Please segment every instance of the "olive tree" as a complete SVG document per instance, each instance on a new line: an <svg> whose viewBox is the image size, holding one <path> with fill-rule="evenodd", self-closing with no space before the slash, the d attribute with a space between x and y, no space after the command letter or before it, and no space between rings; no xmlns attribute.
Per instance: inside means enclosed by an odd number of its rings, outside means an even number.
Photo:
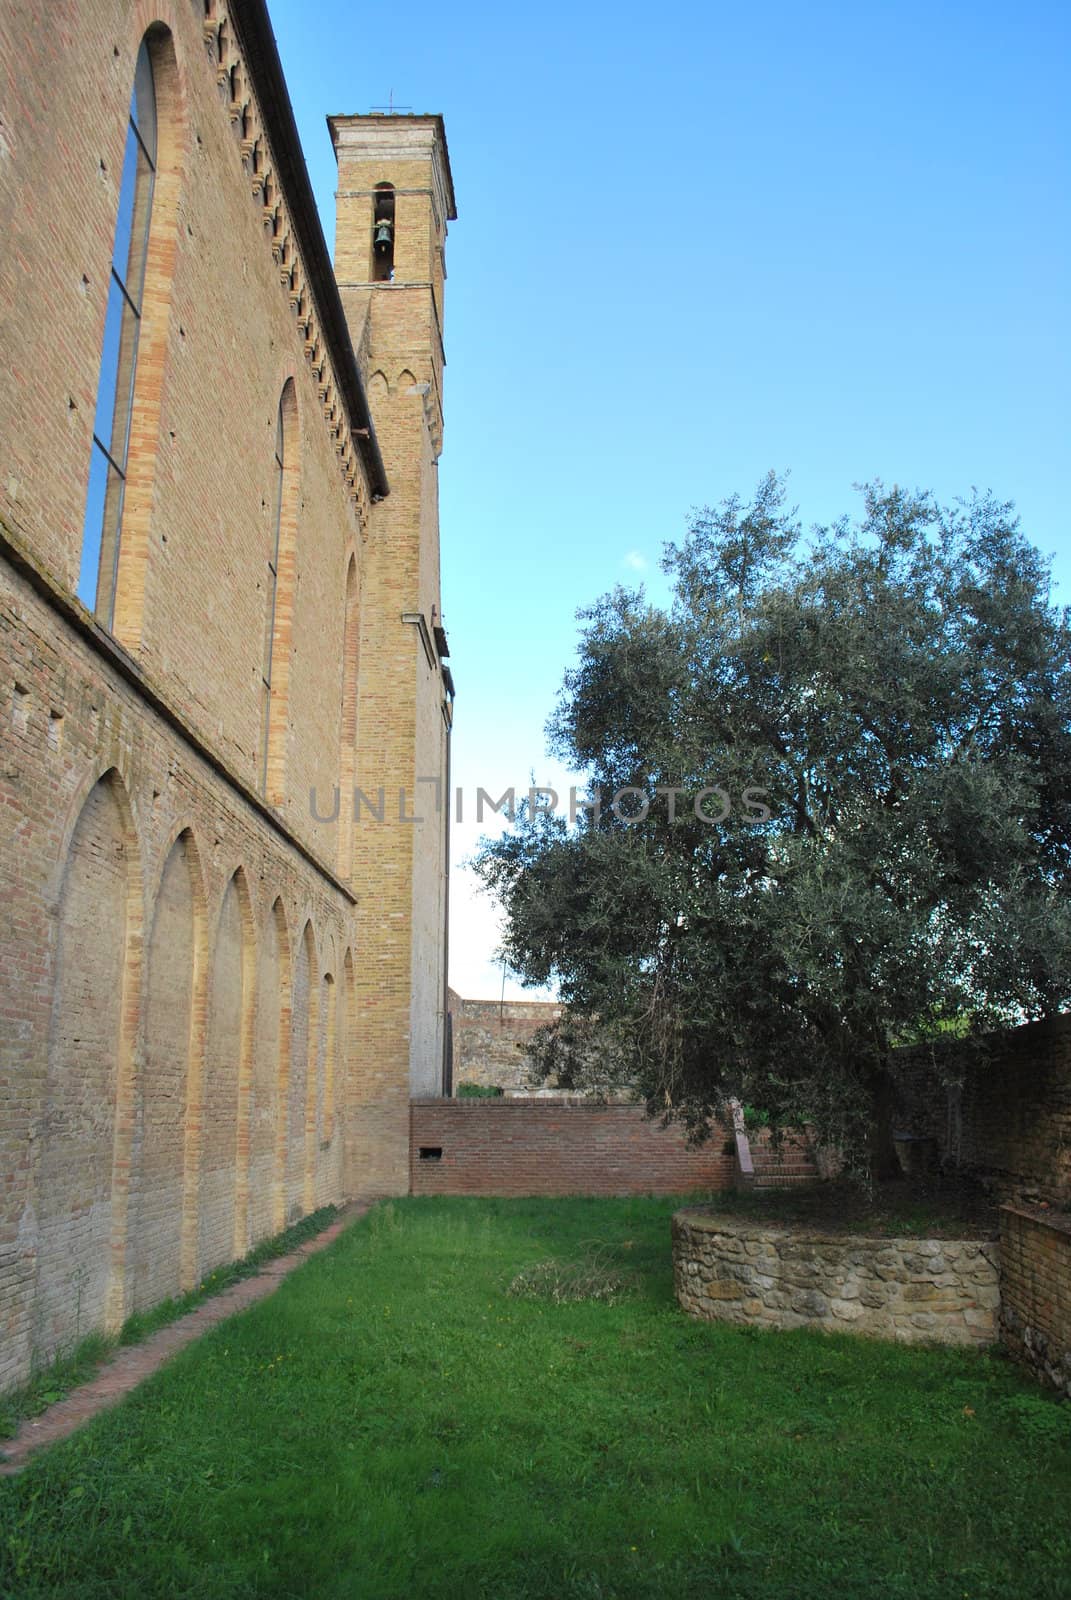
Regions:
<svg viewBox="0 0 1071 1600"><path fill-rule="evenodd" d="M667 609L620 587L581 613L581 646L548 727L555 752L590 782L576 819L525 805L506 834L481 843L475 867L507 912L503 955L526 983L556 982L569 1013L606 1028L621 1078L637 1085L649 1104L702 1133L726 1096L762 1104L780 1124L808 1119L852 1156L886 1158L890 1053L898 1043L954 1018L973 1033L1062 1010L1071 993L1071 626L1052 601L1048 565L1024 536L1010 506L982 494L948 507L928 495L875 484L863 488L861 515L805 532L773 474L748 504L735 497L696 515L684 540L664 553L674 599Z"/></svg>

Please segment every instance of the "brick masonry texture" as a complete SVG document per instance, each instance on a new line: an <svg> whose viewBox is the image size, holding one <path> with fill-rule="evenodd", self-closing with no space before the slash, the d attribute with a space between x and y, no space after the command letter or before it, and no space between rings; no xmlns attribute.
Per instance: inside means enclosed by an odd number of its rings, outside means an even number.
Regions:
<svg viewBox="0 0 1071 1600"><path fill-rule="evenodd" d="M978 1173L1002 1199L1071 1201L1071 1017L1060 1017L985 1037L985 1056L977 1061L955 1042L900 1051L894 1057L901 1125L911 1132L935 1138L944 1163Z"/></svg>
<svg viewBox="0 0 1071 1600"><path fill-rule="evenodd" d="M321 1203L408 1189L409 1089L440 1082L443 1023L444 809L431 806L423 826L399 820L398 791L443 776L449 705L428 627L439 620L436 462L441 444L441 264L448 211L432 195L448 172L438 119L408 118L409 148L376 156L376 178L407 190L398 250L436 294L401 281L365 292L350 351L324 335L323 287L330 264L304 258L278 153L286 133L265 116L241 41L253 13L238 0L91 0L48 17L26 3L0 8L0 54L7 86L0 142L0 204L9 223L0 264L0 896L0 1389L81 1337L181 1289ZM144 37L152 59L160 127L112 622L76 599L94 414L134 63ZM341 361L365 389L392 491L378 503L340 379ZM354 821L348 792L355 785L388 797L384 822ZM344 260L371 249L369 235L342 218L337 247ZM377 119L343 119L355 161ZM280 407L286 424L280 496L274 454ZM270 695L263 686L266 638L272 642Z"/></svg>
<svg viewBox="0 0 1071 1600"><path fill-rule="evenodd" d="M753 1169L753 1185L762 1188L793 1187L812 1183L825 1174L821 1157L816 1151L809 1133L784 1132L780 1145L776 1145L767 1129L761 1129L748 1135Z"/></svg>
<svg viewBox="0 0 1071 1600"><path fill-rule="evenodd" d="M1071 1216L1046 1214L1010 1205L1001 1208L1001 1336L1007 1348L1045 1383L1071 1398Z"/></svg>
<svg viewBox="0 0 1071 1600"><path fill-rule="evenodd" d="M368 395L391 485L391 495L374 509L375 535L366 545L362 575L361 696L356 768L357 786L374 801L382 789L388 812L383 825L365 819L353 830L356 878L370 884L360 941L367 981L361 1017L367 1049L393 1086L407 1079L416 1094L441 1090L445 1023L444 945L446 804L442 784L451 719L440 666L426 628L440 624L437 463L442 441L442 299L446 226L453 214L452 186L437 118L333 117L330 121L338 162L335 270L353 343L367 376ZM380 183L391 183L397 196L394 277L384 283L372 283L372 195ZM412 798L407 814L425 818L419 826L402 819L397 801L402 792ZM407 1125L407 1095L391 1100L398 1127ZM405 1161L391 1166L391 1185L406 1187ZM425 618L424 628L400 618Z"/></svg>
<svg viewBox="0 0 1071 1600"><path fill-rule="evenodd" d="M466 1082L517 1090L529 1090L534 1087L529 1078L530 1061L525 1048L533 1032L560 1017L561 1007L553 1002L501 1002L465 999L450 990L448 998L452 1027L454 1089Z"/></svg>
<svg viewBox="0 0 1071 1600"><path fill-rule="evenodd" d="M679 1304L695 1316L775 1328L810 1326L892 1339L903 1343L930 1342L964 1345L988 1345L996 1340L999 1250L995 1241L888 1239L819 1233L791 1228L770 1228L697 1210L677 1212L672 1223L675 1287Z"/></svg>
<svg viewBox="0 0 1071 1600"><path fill-rule="evenodd" d="M719 1190L732 1186L735 1170L734 1156L725 1154L725 1130L715 1127L707 1143L691 1149L677 1126L663 1128L639 1107L543 1100L414 1100L411 1109L411 1193L418 1195L496 1195L501 1196L670 1194ZM421 1155L439 1150L440 1157Z"/></svg>

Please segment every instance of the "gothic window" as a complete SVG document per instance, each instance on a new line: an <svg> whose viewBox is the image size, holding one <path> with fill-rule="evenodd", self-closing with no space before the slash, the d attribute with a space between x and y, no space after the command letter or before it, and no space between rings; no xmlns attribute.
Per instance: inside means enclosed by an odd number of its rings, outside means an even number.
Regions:
<svg viewBox="0 0 1071 1600"><path fill-rule="evenodd" d="M107 628L112 626L138 346L157 153L156 95L149 51L144 39L138 52L123 163L94 426L78 592L79 597Z"/></svg>
<svg viewBox="0 0 1071 1600"><path fill-rule="evenodd" d="M296 390L293 378L288 378L282 390L277 417L273 463L272 520L267 551L266 589L261 672L262 713L259 779L264 796L274 806L285 802L286 736L295 576L297 508L300 473L300 436Z"/></svg>

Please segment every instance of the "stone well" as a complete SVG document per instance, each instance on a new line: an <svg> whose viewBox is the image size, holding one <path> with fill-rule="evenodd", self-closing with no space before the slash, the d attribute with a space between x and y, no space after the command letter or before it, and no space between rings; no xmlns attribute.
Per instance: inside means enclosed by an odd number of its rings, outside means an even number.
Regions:
<svg viewBox="0 0 1071 1600"><path fill-rule="evenodd" d="M678 1211L671 1222L676 1295L681 1306L693 1315L771 1328L810 1326L908 1342L930 1342L974 1346L991 1344L997 1339L1000 1296L998 1282L999 1247L995 1239L964 1240L873 1237L820 1232L809 1226L769 1225L700 1208Z"/></svg>

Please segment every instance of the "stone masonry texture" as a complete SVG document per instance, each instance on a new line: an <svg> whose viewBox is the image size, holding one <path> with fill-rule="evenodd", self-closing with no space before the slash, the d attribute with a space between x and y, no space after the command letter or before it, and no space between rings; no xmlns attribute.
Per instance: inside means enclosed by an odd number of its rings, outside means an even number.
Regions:
<svg viewBox="0 0 1071 1600"><path fill-rule="evenodd" d="M492 1001L463 999L451 990L448 997L452 1026L454 1091L464 1083L522 1091L534 1088L529 1077L530 1061L525 1048L536 1030L556 1020L561 1015L561 1007L553 1002L527 1001Z"/></svg>
<svg viewBox="0 0 1071 1600"><path fill-rule="evenodd" d="M7 223L0 269L0 1017L0 1389L85 1335L181 1289L320 1204L408 1189L409 1089L440 1083L444 1009L444 812L432 793L443 776L450 708L433 629L441 623L435 466L441 446L442 286L449 172L439 118L403 118L409 139L376 146L375 179L399 188L397 281L364 289L348 341L320 237L309 229L291 135L267 92L263 12L249 0L91 0L48 13L18 0L0 9L0 56L6 83L0 143L0 204ZM143 40L153 65L159 133L112 613L86 609L76 594L133 67ZM340 218L338 250L347 270L371 241L356 212ZM356 161L382 119L348 118L346 159ZM432 796L424 825L399 820L399 789ZM354 819L353 786L385 797L382 820ZM275 464L279 413L284 419L284 465Z"/></svg>
<svg viewBox="0 0 1071 1600"><path fill-rule="evenodd" d="M774 1328L809 1326L887 1338L906 1343L929 1342L965 1345L993 1344L997 1333L999 1247L995 1241L864 1237L821 1233L786 1227L773 1228L696 1209L677 1212L671 1224L676 1295L683 1308L696 1316Z"/></svg>

